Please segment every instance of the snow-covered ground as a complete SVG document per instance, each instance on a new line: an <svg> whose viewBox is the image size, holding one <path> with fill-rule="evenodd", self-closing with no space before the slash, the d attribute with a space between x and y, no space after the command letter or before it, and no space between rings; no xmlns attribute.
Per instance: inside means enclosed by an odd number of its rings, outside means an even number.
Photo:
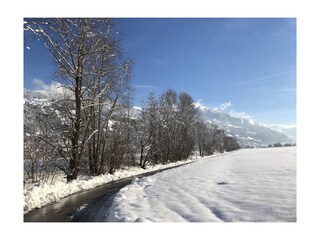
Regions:
<svg viewBox="0 0 320 240"><path fill-rule="evenodd" d="M287 147L285 148L245 149L224 155L199 160L192 164L159 173L150 177L146 177L139 179L135 178L132 183L119 191L114 200L109 217L105 221L129 221L142 222L146 221L159 222L213 222L217 221L230 222L244 221L249 222L272 222L276 221L291 222L296 221L296 147Z"/></svg>
<svg viewBox="0 0 320 240"><path fill-rule="evenodd" d="M43 206L57 201L72 194L85 190L91 189L106 183L152 171L158 170L183 164L194 161L194 157L192 157L188 160L184 161L180 161L173 163L163 164L152 166L148 166L146 170L139 167L129 167L122 169L118 170L113 174L106 174L94 177L80 176L77 180L67 183L63 176L57 177L55 182L51 184L42 183L34 184L26 184L24 191L24 213L28 212L35 208L39 208Z"/></svg>

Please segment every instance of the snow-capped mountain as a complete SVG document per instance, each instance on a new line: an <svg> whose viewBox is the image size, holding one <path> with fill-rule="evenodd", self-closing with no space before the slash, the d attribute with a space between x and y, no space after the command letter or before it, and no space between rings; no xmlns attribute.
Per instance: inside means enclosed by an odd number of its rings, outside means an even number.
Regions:
<svg viewBox="0 0 320 240"><path fill-rule="evenodd" d="M237 139L242 147L248 146L252 146L256 147L263 146L276 143L295 143L294 139L289 137L283 133L274 130L256 122L251 119L247 118L232 116L217 109L210 108L204 107L198 107L199 110L203 118L207 121L215 124Z"/></svg>
<svg viewBox="0 0 320 240"><path fill-rule="evenodd" d="M268 125L270 126L266 126L274 130L284 134L293 139L296 140L296 126L294 125L290 126L276 125Z"/></svg>
<svg viewBox="0 0 320 240"><path fill-rule="evenodd" d="M200 106L196 106L199 110L204 120L215 124L226 131L227 133L236 138L242 147L249 146L253 146L257 147L277 143L295 143L294 136L296 134L287 135L286 136L286 131L293 131L295 134L295 128L280 128L277 126L268 127L253 121L252 119L234 116L223 112L219 109ZM37 112L42 112L47 109L54 110L54 98L59 98L57 94L48 94L48 92L43 90L32 90L24 89L25 109L25 115L35 116ZM135 117L141 109L137 107L133 107L131 115Z"/></svg>

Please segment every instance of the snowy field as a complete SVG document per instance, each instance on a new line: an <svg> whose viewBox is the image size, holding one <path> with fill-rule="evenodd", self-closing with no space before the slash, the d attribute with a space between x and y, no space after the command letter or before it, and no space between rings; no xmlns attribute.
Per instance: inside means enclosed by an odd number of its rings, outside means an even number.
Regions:
<svg viewBox="0 0 320 240"><path fill-rule="evenodd" d="M103 184L133 176L152 171L154 171L183 164L188 163L194 161L194 157L192 157L188 160L184 161L180 161L173 163L154 165L156 166L147 166L147 169L143 169L140 167L128 167L118 170L113 174L107 174L101 175L94 177L83 176L79 176L77 180L67 183L63 175L57 178L57 180L51 184L44 183L28 184L24 187L24 214L35 208L39 208L46 205L57 201L72 194L82 191L94 188Z"/></svg>
<svg viewBox="0 0 320 240"><path fill-rule="evenodd" d="M284 148L246 149L215 157L198 160L197 162L148 177L133 180L132 184L125 187L116 195L107 221L134 222L244 222L296 222L296 147L286 147Z"/></svg>

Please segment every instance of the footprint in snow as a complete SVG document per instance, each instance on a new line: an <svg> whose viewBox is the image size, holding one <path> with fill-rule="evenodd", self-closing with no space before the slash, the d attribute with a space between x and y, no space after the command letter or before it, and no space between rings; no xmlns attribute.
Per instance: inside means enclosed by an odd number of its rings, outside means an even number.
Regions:
<svg viewBox="0 0 320 240"><path fill-rule="evenodd" d="M221 185L227 185L229 183L227 182L219 182L216 184Z"/></svg>

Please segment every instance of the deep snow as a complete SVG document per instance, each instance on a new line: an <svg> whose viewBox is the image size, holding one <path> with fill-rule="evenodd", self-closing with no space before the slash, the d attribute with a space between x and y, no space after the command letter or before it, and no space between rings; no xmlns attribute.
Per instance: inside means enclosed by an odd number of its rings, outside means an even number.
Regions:
<svg viewBox="0 0 320 240"><path fill-rule="evenodd" d="M240 150L229 154L199 160L189 165L170 170L148 177L133 180L132 184L121 189L114 199L110 214L106 221L128 221L143 222L147 221L158 222L232 222L236 221L255 222L272 222L276 221L291 222L296 221L296 147L287 147L285 148L249 149Z"/></svg>

